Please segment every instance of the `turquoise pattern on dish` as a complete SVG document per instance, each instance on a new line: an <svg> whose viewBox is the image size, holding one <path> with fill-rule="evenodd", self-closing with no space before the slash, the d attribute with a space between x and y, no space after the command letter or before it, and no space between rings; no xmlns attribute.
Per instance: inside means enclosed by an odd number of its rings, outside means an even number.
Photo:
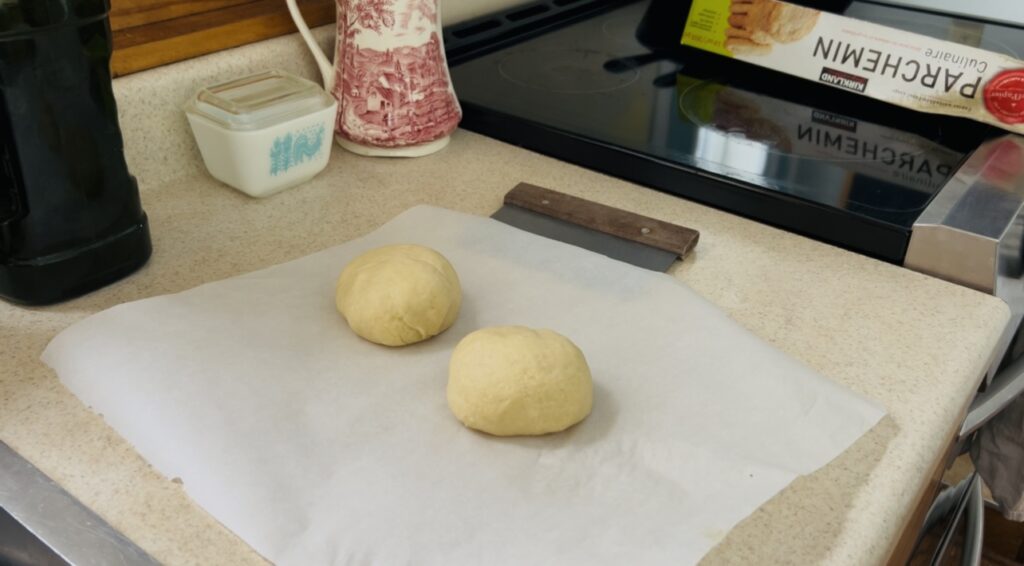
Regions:
<svg viewBox="0 0 1024 566"><path fill-rule="evenodd" d="M315 159L324 149L324 142L326 135L326 128L321 124L274 138L270 154L270 175L275 176L286 172L290 169L303 163Z"/></svg>

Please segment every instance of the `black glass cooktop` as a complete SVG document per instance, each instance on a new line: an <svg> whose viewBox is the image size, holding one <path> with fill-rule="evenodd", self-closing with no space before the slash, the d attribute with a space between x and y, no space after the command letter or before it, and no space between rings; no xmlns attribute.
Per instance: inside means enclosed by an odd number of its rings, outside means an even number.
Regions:
<svg viewBox="0 0 1024 566"><path fill-rule="evenodd" d="M901 263L914 221L974 148L1001 131L965 120L918 113L714 56L653 52L636 38L648 2L636 2L613 8L560 27L511 45L452 65L453 80L466 112L465 127L582 165L744 215L892 262ZM857 1L848 8L847 15L975 45L1021 57L1024 50L1022 30L905 11Z"/></svg>

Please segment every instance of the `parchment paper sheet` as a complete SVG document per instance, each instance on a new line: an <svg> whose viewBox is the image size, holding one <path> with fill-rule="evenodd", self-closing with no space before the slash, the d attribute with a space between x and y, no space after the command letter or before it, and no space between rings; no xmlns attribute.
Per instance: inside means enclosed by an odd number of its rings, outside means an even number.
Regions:
<svg viewBox="0 0 1024 566"><path fill-rule="evenodd" d="M758 339L677 280L479 217L423 206L407 211L368 236L289 263L183 292L118 306L81 321L55 338L42 356L70 389L100 414L164 475L180 478L195 501L271 561L285 565L348 564L681 564L697 562L729 529L798 476L822 467L874 425L884 413L878 406L819 375ZM448 411L445 398L448 356L459 339L476 328L504 323L551 328L571 338L586 353L596 384L595 408L588 420L564 433L538 438L494 438L465 429ZM444 334L418 345L394 350L357 339L334 308L334 285L343 265L367 249L394 243L417 243L435 248L450 259L461 279L465 300L457 323Z"/></svg>

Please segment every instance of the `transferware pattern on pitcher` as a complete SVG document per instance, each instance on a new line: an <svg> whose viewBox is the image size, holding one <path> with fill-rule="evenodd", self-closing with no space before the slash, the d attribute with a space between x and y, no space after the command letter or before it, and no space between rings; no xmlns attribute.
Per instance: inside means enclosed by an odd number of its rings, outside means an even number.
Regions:
<svg viewBox="0 0 1024 566"><path fill-rule="evenodd" d="M440 32L437 0L339 0L335 67L334 96L341 102L335 128L338 135L359 145L387 148L421 145L446 138L458 126L462 112L452 87Z"/></svg>

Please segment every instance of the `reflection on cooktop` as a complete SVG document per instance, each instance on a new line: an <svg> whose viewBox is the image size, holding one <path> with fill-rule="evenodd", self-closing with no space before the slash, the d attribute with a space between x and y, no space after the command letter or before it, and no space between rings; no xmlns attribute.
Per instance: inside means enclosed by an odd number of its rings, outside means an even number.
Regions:
<svg viewBox="0 0 1024 566"><path fill-rule="evenodd" d="M906 132L821 109L811 108L710 81L697 81L679 75L679 108L683 118L701 129L701 135L719 139L720 144L745 145L758 148L764 159L742 159L734 163L717 154L707 155L700 148L709 146L707 142L699 145L694 157L705 161L708 168L734 174L737 170L750 174L757 174L765 171L767 154L836 164L854 173L876 179L885 179L895 184L919 192L905 194L899 201L882 203L878 195L858 194L862 205L885 211L915 211L926 205L932 193L941 187L952 174L963 155L942 145L942 132L938 126L927 136Z"/></svg>

